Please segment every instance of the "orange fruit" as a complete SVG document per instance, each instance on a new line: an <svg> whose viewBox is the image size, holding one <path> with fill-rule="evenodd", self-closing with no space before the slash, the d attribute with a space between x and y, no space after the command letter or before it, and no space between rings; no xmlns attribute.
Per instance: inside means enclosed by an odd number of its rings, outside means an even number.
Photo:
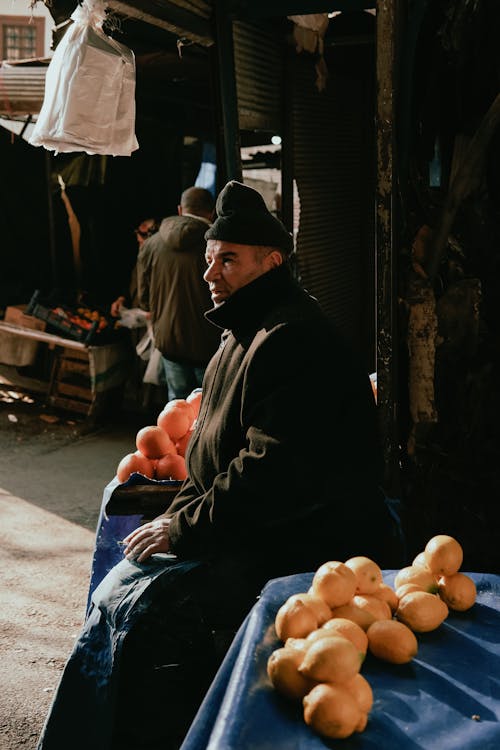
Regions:
<svg viewBox="0 0 500 750"><path fill-rule="evenodd" d="M358 726L362 726L363 714L354 696L343 685L327 684L318 684L303 699L303 714L305 723L321 736L337 739L347 738L356 731Z"/></svg>
<svg viewBox="0 0 500 750"><path fill-rule="evenodd" d="M300 650L286 647L282 647L272 652L267 662L267 673L273 686L279 693L292 700L301 700L313 688L316 683L300 673L298 668L303 659L303 655Z"/></svg>
<svg viewBox="0 0 500 750"><path fill-rule="evenodd" d="M202 395L202 389L201 388L197 389L194 389L185 400L190 404L194 414L194 418L197 419L199 412L201 403Z"/></svg>
<svg viewBox="0 0 500 750"><path fill-rule="evenodd" d="M356 606L352 601L344 605L331 609L332 617L343 617L356 623L365 631L376 619L373 614L366 609Z"/></svg>
<svg viewBox="0 0 500 750"><path fill-rule="evenodd" d="M417 654L418 648L418 643L414 632L405 624L396 620L381 620L372 624L367 632L368 644L369 651L377 658L396 664L403 664L409 662Z"/></svg>
<svg viewBox="0 0 500 750"><path fill-rule="evenodd" d="M148 425L142 428L137 432L136 439L136 446L137 450L149 459L159 459L170 451L175 448L169 435L159 426Z"/></svg>
<svg viewBox="0 0 500 750"><path fill-rule="evenodd" d="M401 599L396 614L397 620L405 624L412 630L420 633L432 631L441 625L448 615L448 607L444 601L437 595L422 591L415 591L407 594Z"/></svg>
<svg viewBox="0 0 500 750"><path fill-rule="evenodd" d="M414 567L419 567L428 569L427 563L425 557L425 551L420 551L422 552L418 553L411 564Z"/></svg>
<svg viewBox="0 0 500 750"><path fill-rule="evenodd" d="M156 466L155 475L158 480L183 480L187 478L187 472L184 458L176 453L168 453L157 461Z"/></svg>
<svg viewBox="0 0 500 750"><path fill-rule="evenodd" d="M349 602L354 594L357 584L357 580L353 571L343 563L339 561L328 561L321 565L314 574L311 587L314 594L324 600L330 608L340 606Z"/></svg>
<svg viewBox="0 0 500 750"><path fill-rule="evenodd" d="M404 584L410 583L414 583L419 585L421 589L430 593L437 593L437 581L435 576L429 569L413 566L408 566L401 569L397 574L394 580L394 587L396 591Z"/></svg>
<svg viewBox="0 0 500 750"><path fill-rule="evenodd" d="M365 655L368 647L368 641L366 632L356 623L346 618L341 618L337 617L328 619L319 630L331 635L337 635L350 639L361 654Z"/></svg>
<svg viewBox="0 0 500 750"><path fill-rule="evenodd" d="M117 468L116 475L120 482L126 482L132 473L136 472L153 479L155 471L155 461L148 458L138 451L125 455L120 461Z"/></svg>
<svg viewBox="0 0 500 750"><path fill-rule="evenodd" d="M356 732L360 733L364 731L367 725L368 719L368 714L366 713L362 714L362 715L355 729Z"/></svg>
<svg viewBox="0 0 500 750"><path fill-rule="evenodd" d="M385 601L371 594L360 594L353 597L353 603L360 608L368 611L376 620L385 619L392 619L392 612L389 604Z"/></svg>
<svg viewBox="0 0 500 750"><path fill-rule="evenodd" d="M307 638L302 638L288 637L284 643L284 647L299 650L305 654L305 650L309 647L310 643L307 640ZM316 632L315 630L311 632Z"/></svg>
<svg viewBox="0 0 500 750"><path fill-rule="evenodd" d="M310 632L305 639L303 639L306 646L308 648L315 642L318 640L329 636L328 632L323 629L323 627L319 627ZM287 645L291 639L289 639L284 643ZM294 640L300 640L299 638Z"/></svg>
<svg viewBox="0 0 500 750"><path fill-rule="evenodd" d="M163 410L158 416L157 421L157 425L167 433L174 442L180 440L189 430L193 422L192 413L191 409L187 410L175 404L175 400L167 403Z"/></svg>
<svg viewBox="0 0 500 750"><path fill-rule="evenodd" d="M373 595L381 599L386 602L389 606L393 614L396 611L399 601L398 595L390 585L385 583L383 583L375 590Z"/></svg>
<svg viewBox="0 0 500 750"><path fill-rule="evenodd" d="M455 611L465 611L471 608L476 600L477 593L476 586L472 578L463 573L458 572L452 575L441 577L438 582L438 592L440 597L447 605L451 609Z"/></svg>
<svg viewBox="0 0 500 750"><path fill-rule="evenodd" d="M167 410L167 411L173 408L178 408L182 410L194 421L195 415L192 403L185 399L179 398L169 400L163 408L163 411Z"/></svg>
<svg viewBox="0 0 500 750"><path fill-rule="evenodd" d="M375 593L376 589L383 583L383 578L382 571L378 564L368 557L362 556L356 556L348 559L345 563L354 573L357 581L356 594L370 594Z"/></svg>
<svg viewBox="0 0 500 750"><path fill-rule="evenodd" d="M396 589L396 594L398 598L398 601L404 597L407 594L413 591L423 591L424 589L417 583L408 583L400 586Z"/></svg>
<svg viewBox="0 0 500 750"><path fill-rule="evenodd" d="M298 593L290 596L287 601L291 601L300 600L315 612L319 626L331 618L331 611L327 604L321 599L312 593L307 592L305 593Z"/></svg>
<svg viewBox="0 0 500 750"><path fill-rule="evenodd" d="M175 441L175 447L178 454L184 457L190 440L194 431L193 429L189 429L179 440Z"/></svg>
<svg viewBox="0 0 500 750"><path fill-rule="evenodd" d="M316 642L321 638L328 638L333 635L337 635L342 638L346 638L351 641L355 645L359 652L360 658L364 661L368 647L368 643L365 631L358 625L350 620L344 620L344 618L338 617L333 618L348 624L353 628L347 627L324 627L334 620L329 620L321 627L311 631L305 640L305 643L308 648L311 644ZM289 638L285 643L285 647L289 642L295 640ZM358 627L362 634L361 637L357 631ZM294 639L298 641L303 639Z"/></svg>
<svg viewBox="0 0 500 750"><path fill-rule="evenodd" d="M275 628L278 638L284 642L289 638L305 638L312 631L318 628L318 619L316 614L312 607L299 598L296 598L292 600L288 599L279 609L275 617Z"/></svg>
<svg viewBox="0 0 500 750"><path fill-rule="evenodd" d="M455 574L461 566L463 561L463 550L459 542L451 536L441 534L433 537L428 541L424 550L425 558L428 568L437 576L449 576Z"/></svg>
<svg viewBox="0 0 500 750"><path fill-rule="evenodd" d="M363 714L368 714L373 706L373 691L369 682L362 674L358 673L348 682L344 683L344 687L354 696Z"/></svg>
<svg viewBox="0 0 500 750"><path fill-rule="evenodd" d="M341 683L351 679L359 672L364 655L360 654L358 650L350 640L342 636L332 635L315 641L309 646L299 669L299 673L319 682Z"/></svg>

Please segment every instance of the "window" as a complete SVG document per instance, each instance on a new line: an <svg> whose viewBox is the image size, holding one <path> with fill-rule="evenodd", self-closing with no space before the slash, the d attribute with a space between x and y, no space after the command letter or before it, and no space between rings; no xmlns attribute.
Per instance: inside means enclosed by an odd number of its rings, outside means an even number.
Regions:
<svg viewBox="0 0 500 750"><path fill-rule="evenodd" d="M40 17L12 16L0 16L0 60L19 60L44 56L44 49L45 19Z"/></svg>

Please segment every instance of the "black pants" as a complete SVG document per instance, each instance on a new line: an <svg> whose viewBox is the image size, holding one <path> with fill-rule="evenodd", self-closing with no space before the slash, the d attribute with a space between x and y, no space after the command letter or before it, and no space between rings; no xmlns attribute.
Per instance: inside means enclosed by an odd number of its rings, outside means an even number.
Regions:
<svg viewBox="0 0 500 750"><path fill-rule="evenodd" d="M188 572L175 587L168 585L162 590L160 581L153 602L141 616L126 637L123 644L118 675L118 687L113 730L112 750L178 750L202 700L239 626L255 601L258 591L249 584L242 571L226 565L213 565L207 564Z"/></svg>
<svg viewBox="0 0 500 750"><path fill-rule="evenodd" d="M264 582L250 575L246 567L233 562L195 561L171 562L156 554L149 562L141 565L124 560L112 569L94 592L87 618L66 664L37 745L37 750L60 750L67 747L76 750L177 750L236 631L254 604Z"/></svg>

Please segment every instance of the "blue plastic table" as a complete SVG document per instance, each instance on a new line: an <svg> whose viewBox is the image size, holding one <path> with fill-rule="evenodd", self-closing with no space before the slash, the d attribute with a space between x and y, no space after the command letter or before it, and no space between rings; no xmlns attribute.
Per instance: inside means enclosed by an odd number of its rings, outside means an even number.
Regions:
<svg viewBox="0 0 500 750"><path fill-rule="evenodd" d="M313 573L271 580L241 627L182 745L181 750L322 750L326 748L342 750L500 750L500 576L469 573L476 583L478 594L476 605L465 613L450 613L445 622L432 633L418 634L419 650L417 656L407 665L391 665L368 654L361 671L371 684L375 696L366 731L342 740L326 740L317 735L304 723L300 707L290 704L271 687L266 672L267 659L273 650L281 645L274 632L274 619L279 606L293 593L308 591ZM392 585L396 571L384 571L384 580Z"/></svg>

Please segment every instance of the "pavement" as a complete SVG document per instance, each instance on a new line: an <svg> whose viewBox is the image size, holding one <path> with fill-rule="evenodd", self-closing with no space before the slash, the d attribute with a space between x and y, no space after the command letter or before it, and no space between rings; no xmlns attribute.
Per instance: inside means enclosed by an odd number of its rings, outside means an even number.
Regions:
<svg viewBox="0 0 500 750"><path fill-rule="evenodd" d="M135 450L135 436L138 429L151 421L150 415L122 412L106 424L89 426L88 420L52 410L31 396L14 391L0 382L0 601L0 746L1 750L34 749L62 670L83 622L87 598L96 526L104 488L114 478L118 461L126 454Z"/></svg>

